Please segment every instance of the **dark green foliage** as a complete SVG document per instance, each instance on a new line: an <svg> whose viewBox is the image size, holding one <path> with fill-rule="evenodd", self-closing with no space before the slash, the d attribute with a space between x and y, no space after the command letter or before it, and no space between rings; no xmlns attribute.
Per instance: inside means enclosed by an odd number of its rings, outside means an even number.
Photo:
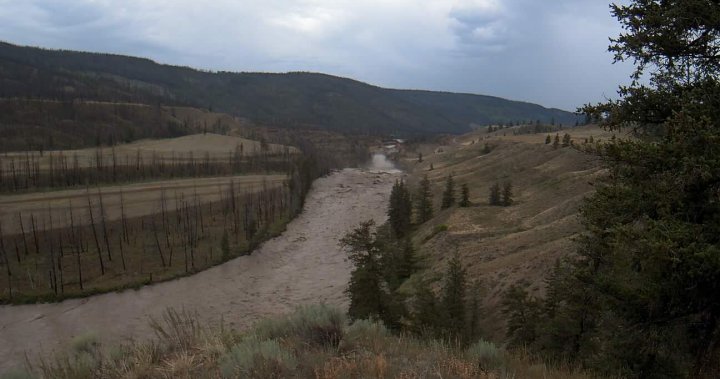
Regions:
<svg viewBox="0 0 720 379"><path fill-rule="evenodd" d="M418 225L430 220L433 216L433 210L431 186L430 182L426 174L421 181L419 186L417 195L415 198L416 217Z"/></svg>
<svg viewBox="0 0 720 379"><path fill-rule="evenodd" d="M469 207L471 204L469 198L469 189L466 183L461 184L461 198L459 204L460 207Z"/></svg>
<svg viewBox="0 0 720 379"><path fill-rule="evenodd" d="M634 84L620 89L621 100L587 107L582 111L612 130L629 129L635 138L626 140L614 139L597 149L609 174L580 210L587 232L578 239L578 255L567 263L559 264L548 279L548 292L534 336L518 327L511 333L516 339L531 340L535 349L549 356L569 358L596 370L620 373L629 377L656 378L715 378L720 374L720 277L720 206L717 200L720 180L720 95L718 45L720 41L720 4L705 0L635 0L626 5L612 5L613 12L625 29L625 33L613 41L611 48L618 60L631 59L637 64L636 79L649 67L649 85ZM514 293L515 304L523 304L523 296Z"/></svg>
<svg viewBox="0 0 720 379"><path fill-rule="evenodd" d="M571 137L569 134L565 133L563 137L562 143L562 147L566 147L570 146L571 142Z"/></svg>
<svg viewBox="0 0 720 379"><path fill-rule="evenodd" d="M409 278L411 275L417 271L417 263L418 265L415 249L410 238L406 238L405 241L397 270L397 276L400 283Z"/></svg>
<svg viewBox="0 0 720 379"><path fill-rule="evenodd" d="M454 182L452 174L449 174L446 180L446 184L445 189L442 195L441 209L446 209L454 206L455 202L455 193Z"/></svg>
<svg viewBox="0 0 720 379"><path fill-rule="evenodd" d="M456 252L449 261L444 283L442 290L442 296L441 300L445 316L445 327L448 333L453 336L461 336L465 329L466 325L466 297L467 285L466 272L460 260L458 252Z"/></svg>
<svg viewBox="0 0 720 379"><path fill-rule="evenodd" d="M381 265L381 254L375 241L374 222L370 220L362 223L359 227L342 238L340 242L342 246L348 250L349 258L354 265L347 291L350 298L348 314L353 320L374 318L380 319L389 324L395 324L390 311L391 297L384 280L383 269Z"/></svg>
<svg viewBox="0 0 720 379"><path fill-rule="evenodd" d="M480 336L480 287L476 284L469 286L467 278L467 274L458 256L456 252L449 261L439 296L432 289L427 281L416 282L412 305L413 310L410 320L410 329L417 333L438 338L443 338L455 343L467 344L473 341Z"/></svg>
<svg viewBox="0 0 720 379"><path fill-rule="evenodd" d="M503 300L503 313L506 316L509 340L509 345L519 347L528 346L534 343L537 338L537 325L539 321L541 308L540 302L530 296L524 288L519 285L515 284L507 291Z"/></svg>
<svg viewBox="0 0 720 379"><path fill-rule="evenodd" d="M412 301L413 308L411 330L417 334L433 337L439 337L442 332L444 317L443 310L439 300L427 281L422 281L415 285L414 295Z"/></svg>
<svg viewBox="0 0 720 379"><path fill-rule="evenodd" d="M560 145L560 139L559 134L556 134L554 138L553 143L552 145L553 149L557 149Z"/></svg>
<svg viewBox="0 0 720 379"><path fill-rule="evenodd" d="M545 143L546 144L550 144L552 141L552 139L550 135L549 134L546 136Z"/></svg>
<svg viewBox="0 0 720 379"><path fill-rule="evenodd" d="M352 320L367 319L379 319L388 327L392 329L400 328L400 319L405 316L404 297L396 291L403 281L412 275L417 268L414 248L409 240L398 240L394 238L388 226L384 225L374 230L374 222L370 220L363 223L357 228L342 238L340 244L349 252L349 258L353 264L354 268L351 274L350 282L346 292L350 299L348 314Z"/></svg>
<svg viewBox="0 0 720 379"><path fill-rule="evenodd" d="M221 247L223 261L229 259L230 255L230 250L228 234L226 230L223 233L221 241Z"/></svg>
<svg viewBox="0 0 720 379"><path fill-rule="evenodd" d="M490 189L489 200L489 204L492 205L500 205L502 204L501 197L501 191L500 187L498 183L495 183Z"/></svg>
<svg viewBox="0 0 720 379"><path fill-rule="evenodd" d="M487 155L485 154L489 154L492 150L488 143L485 143L483 148L482 150L482 154Z"/></svg>
<svg viewBox="0 0 720 379"><path fill-rule="evenodd" d="M409 231L411 226L412 204L409 191L403 180L395 182L391 192L388 213L389 222L396 237L403 238Z"/></svg>
<svg viewBox="0 0 720 379"><path fill-rule="evenodd" d="M504 206L509 206L513 204L513 190L512 183L510 182L506 182L503 187L501 204Z"/></svg>
<svg viewBox="0 0 720 379"><path fill-rule="evenodd" d="M553 117L571 122L578 118L572 113L521 102L515 102L487 96L421 91L383 89L352 80L320 74L297 72L284 74L212 72L199 71L184 67L161 65L149 60L116 55L47 50L15 46L3 42L0 46L0 97L43 98L74 100L78 99L156 104L189 105L202 109L211 105L212 110L241 116L257 123L289 127L302 125L353 132L450 133L468 132L470 123L501 123L521 117L548 120Z"/></svg>

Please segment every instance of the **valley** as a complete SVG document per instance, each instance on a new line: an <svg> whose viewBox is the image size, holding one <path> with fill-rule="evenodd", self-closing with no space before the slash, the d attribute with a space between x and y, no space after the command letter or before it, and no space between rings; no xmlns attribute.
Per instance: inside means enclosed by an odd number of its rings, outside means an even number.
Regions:
<svg viewBox="0 0 720 379"><path fill-rule="evenodd" d="M341 307L348 306L344 292L351 267L338 243L339 237L355 226L359 220L373 219L383 223L390 189L399 172L388 169L389 165L381 159L375 159L381 166L364 169L343 169L316 181L308 195L303 212L287 225L286 231L265 243L250 255L237 258L191 276L131 290L63 301L59 303L12 306L0 306L0 336L4 342L0 347L0 371L22 363L24 352L47 355L53 350L62 349L73 337L89 332L96 334L104 344L118 343L130 339L147 340L152 334L147 317L159 318L168 307L196 312L204 324L218 326L222 321L227 326L242 329L265 317L290 311L297 305L320 302Z"/></svg>

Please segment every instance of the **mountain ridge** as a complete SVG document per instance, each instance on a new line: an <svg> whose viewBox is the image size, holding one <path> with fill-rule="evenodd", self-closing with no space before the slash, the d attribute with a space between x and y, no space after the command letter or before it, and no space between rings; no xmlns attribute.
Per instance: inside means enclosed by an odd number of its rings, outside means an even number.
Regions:
<svg viewBox="0 0 720 379"><path fill-rule="evenodd" d="M417 89L388 89L356 80L322 73L295 71L283 73L210 71L159 63L147 58L115 54L57 50L20 46L0 41L0 97L21 97L115 101L188 106L212 109L248 119L263 125L290 127L313 127L353 133L394 134L462 133L470 130L471 126L514 122L573 123L579 120L578 115L555 108L547 108L533 103L509 100L496 96Z"/></svg>

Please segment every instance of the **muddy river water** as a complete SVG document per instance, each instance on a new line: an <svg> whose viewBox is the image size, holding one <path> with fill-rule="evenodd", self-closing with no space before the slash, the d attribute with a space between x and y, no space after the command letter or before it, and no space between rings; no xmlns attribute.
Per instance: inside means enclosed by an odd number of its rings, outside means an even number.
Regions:
<svg viewBox="0 0 720 379"><path fill-rule="evenodd" d="M338 245L338 240L362 221L370 219L384 222L391 186L399 174L382 156L375 156L368 169L345 169L316 180L308 196L303 213L289 224L286 232L264 244L250 256L241 257L188 277L131 290L54 303L16 306L0 306L0 373L11 367L22 365L26 353L31 357L64 348L74 336L88 332L96 334L104 345L132 339L141 340L152 337L148 317L160 317L167 307L196 311L202 322L212 326L222 321L236 328L244 328L261 318L290 311L297 305L322 302L343 307L348 305L344 293L351 268L345 253Z"/></svg>

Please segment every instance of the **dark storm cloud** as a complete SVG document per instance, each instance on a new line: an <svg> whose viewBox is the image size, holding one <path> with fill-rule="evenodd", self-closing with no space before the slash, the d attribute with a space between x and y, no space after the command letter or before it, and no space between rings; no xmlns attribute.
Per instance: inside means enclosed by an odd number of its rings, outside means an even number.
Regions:
<svg viewBox="0 0 720 379"><path fill-rule="evenodd" d="M351 77L382 86L457 91L488 94L529 101L567 109L614 94L618 84L625 81L630 68L611 65L612 56L606 52L609 37L620 32L603 0L557 0L549 2L533 0L262 0L200 2L196 0L127 0L122 2L107 0L0 0L0 39L15 43L48 47L108 52L145 56L163 62L209 69L244 71L315 71Z"/></svg>

